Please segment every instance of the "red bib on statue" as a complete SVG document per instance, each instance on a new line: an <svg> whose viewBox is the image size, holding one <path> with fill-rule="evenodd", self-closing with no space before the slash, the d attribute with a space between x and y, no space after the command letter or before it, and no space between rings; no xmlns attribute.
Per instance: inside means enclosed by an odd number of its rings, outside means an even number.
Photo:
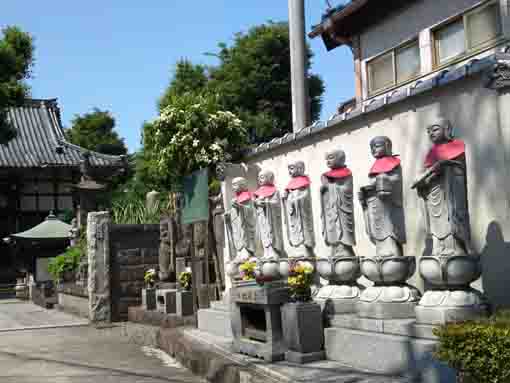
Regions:
<svg viewBox="0 0 510 383"><path fill-rule="evenodd" d="M330 178L336 179L340 179L345 178L352 175L352 173L350 169L346 167L342 167L342 168L331 169L330 171L323 173L323 176Z"/></svg>
<svg viewBox="0 0 510 383"><path fill-rule="evenodd" d="M310 185L310 180L308 176L300 176L292 178L292 179L289 183L285 189L288 190L294 190L306 187Z"/></svg>
<svg viewBox="0 0 510 383"><path fill-rule="evenodd" d="M389 156L381 158L380 158L375 161L371 169L370 170L369 175L377 175L382 173L386 173L391 171L397 167L401 164L401 160L395 156Z"/></svg>
<svg viewBox="0 0 510 383"><path fill-rule="evenodd" d="M249 191L244 191L240 193L237 193L236 196L236 201L239 203L243 203L248 201L252 199L253 195L253 193Z"/></svg>
<svg viewBox="0 0 510 383"><path fill-rule="evenodd" d="M276 187L273 185L264 185L262 186L254 192L254 195L257 197L265 198L270 197L277 191Z"/></svg>
<svg viewBox="0 0 510 383"><path fill-rule="evenodd" d="M461 140L455 139L449 142L440 144L435 144L431 149L427 155L425 161L425 167L430 167L440 160L452 160L464 154L465 152L465 143Z"/></svg>

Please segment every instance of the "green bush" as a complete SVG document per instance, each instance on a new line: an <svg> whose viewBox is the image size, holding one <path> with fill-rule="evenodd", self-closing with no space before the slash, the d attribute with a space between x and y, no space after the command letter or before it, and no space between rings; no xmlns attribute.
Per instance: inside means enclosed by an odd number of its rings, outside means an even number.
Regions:
<svg viewBox="0 0 510 383"><path fill-rule="evenodd" d="M56 281L64 279L63 278L64 273L68 271L73 272L77 270L80 261L83 254L82 248L79 246L74 246L68 248L65 253L59 255L50 261L48 265L48 271Z"/></svg>
<svg viewBox="0 0 510 383"><path fill-rule="evenodd" d="M159 223L161 215L164 214L166 207L168 203L166 199L163 198L156 202L154 206L148 209L146 206L146 201L142 198L137 198L133 195L119 196L112 203L112 207L111 211L113 224L152 224Z"/></svg>
<svg viewBox="0 0 510 383"><path fill-rule="evenodd" d="M436 358L446 363L451 367L469 376L475 381L482 383L510 383L510 311L502 311L489 318L468 322L447 324L434 329L434 333L439 339L438 347L435 353Z"/></svg>

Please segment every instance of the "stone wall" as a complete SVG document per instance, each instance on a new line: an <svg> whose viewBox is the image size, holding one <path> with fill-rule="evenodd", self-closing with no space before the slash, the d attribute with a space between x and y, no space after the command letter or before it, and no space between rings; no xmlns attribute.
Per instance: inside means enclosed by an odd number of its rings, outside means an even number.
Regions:
<svg viewBox="0 0 510 383"><path fill-rule="evenodd" d="M110 246L112 257L111 283L112 299L112 319L115 321L127 319L128 311L128 307L133 306L137 306L141 304L141 290L144 285L144 276L145 270L158 267L159 231L159 225L112 225L110 229Z"/></svg>
<svg viewBox="0 0 510 383"><path fill-rule="evenodd" d="M252 155L247 158L248 169L239 166L228 174L223 186L225 199L225 207L229 208L232 194L231 187L232 177L243 175L248 178L251 188L255 188L257 170L267 168L275 172L277 188L282 191L289 180L287 168L288 163L303 159L312 182L312 200L317 254L325 253L327 249L321 235L319 188L321 174L327 170L324 156L325 152L339 148L346 152L347 164L353 172L355 191L368 182L368 172L373 161L370 153L369 142L374 136L387 135L393 140L393 151L402 159L407 239L406 254L419 257L430 252L430 244L426 239L425 223L421 203L415 191L409 188L421 169L424 157L430 145L425 129L441 115L449 119L454 127L454 134L465 141L467 146L468 192L471 220L471 229L474 248L482 256L484 278L475 283L475 287L484 289L493 304L510 306L510 296L507 292L507 281L510 274L510 166L510 96L508 92L498 93L484 88L484 76L472 75L414 96L405 97L400 101L344 121L337 120L326 128L313 134ZM366 235L361 206L355 197L356 253L361 256L374 255L374 248ZM423 283L417 275L410 282L423 289ZM283 244L288 248L287 238Z"/></svg>

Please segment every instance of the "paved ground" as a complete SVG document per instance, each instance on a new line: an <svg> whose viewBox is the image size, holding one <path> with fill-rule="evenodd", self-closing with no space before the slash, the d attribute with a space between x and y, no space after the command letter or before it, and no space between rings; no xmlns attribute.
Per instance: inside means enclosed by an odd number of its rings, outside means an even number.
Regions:
<svg viewBox="0 0 510 383"><path fill-rule="evenodd" d="M0 302L0 329L5 329L0 334L0 382L5 383L156 383L172 382L179 383L198 383L203 381L193 375L161 351L131 343L117 331L110 329L97 329L86 326L68 327L73 324L81 324L82 320L51 310L40 309L36 306L26 303ZM38 325L55 327L34 329ZM27 323L30 329L23 329Z"/></svg>
<svg viewBox="0 0 510 383"><path fill-rule="evenodd" d="M47 310L31 303L14 299L4 299L0 301L0 332L32 328L37 329L43 327L53 327L57 326L62 327L88 324L88 321L57 310Z"/></svg>

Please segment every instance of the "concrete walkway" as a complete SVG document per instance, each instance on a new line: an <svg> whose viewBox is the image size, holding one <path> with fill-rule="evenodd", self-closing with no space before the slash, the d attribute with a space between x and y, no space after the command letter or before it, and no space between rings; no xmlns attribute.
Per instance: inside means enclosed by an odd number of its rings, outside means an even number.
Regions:
<svg viewBox="0 0 510 383"><path fill-rule="evenodd" d="M57 310L48 310L26 301L22 301L14 299L4 299L0 301L0 332L20 330L23 329L34 329L83 325L87 325L88 321Z"/></svg>
<svg viewBox="0 0 510 383"><path fill-rule="evenodd" d="M51 310L44 310L30 304L13 302L9 303L0 301L0 328L5 329L0 335L0 382L5 383L160 383L168 382L183 383L203 383L201 379L194 376L173 359L159 350L131 343L116 330L111 328L99 329L83 325L83 320Z"/></svg>

